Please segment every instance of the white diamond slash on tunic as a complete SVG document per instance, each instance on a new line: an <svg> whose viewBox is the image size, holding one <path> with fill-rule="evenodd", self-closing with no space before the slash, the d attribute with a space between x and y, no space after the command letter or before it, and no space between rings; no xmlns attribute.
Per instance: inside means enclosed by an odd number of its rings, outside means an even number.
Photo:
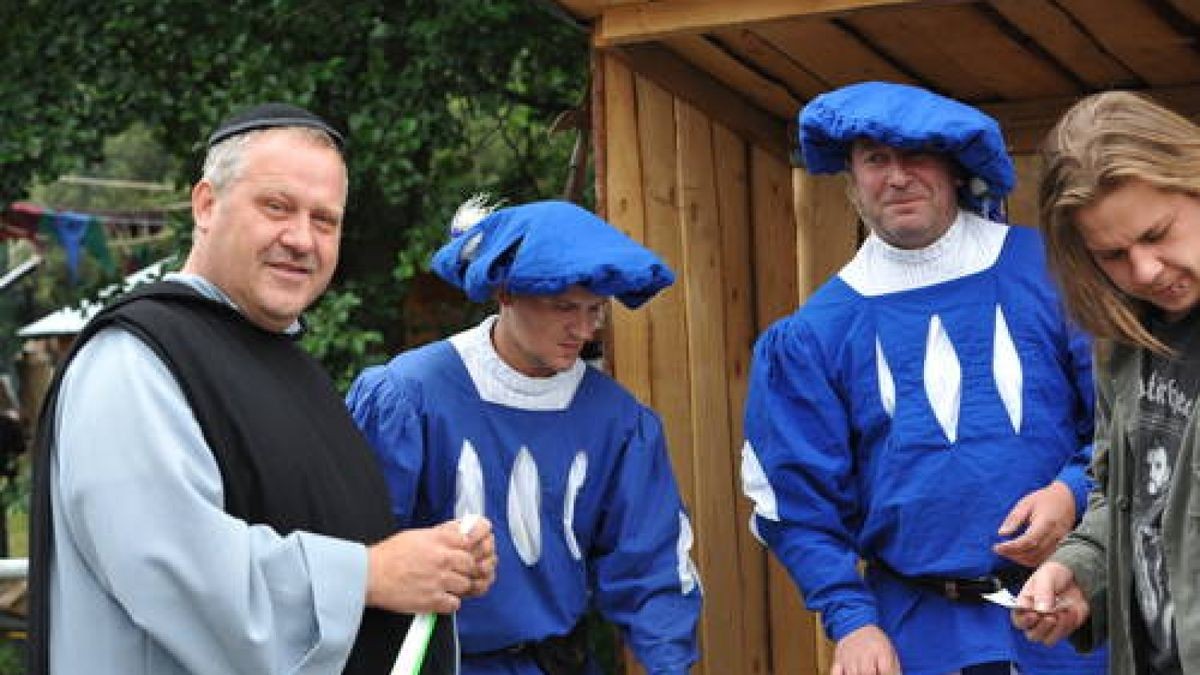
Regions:
<svg viewBox="0 0 1200 675"><path fill-rule="evenodd" d="M1008 419L1013 425L1013 434L1021 434L1021 388L1025 381L1025 372L1021 370L1021 358L1016 351L1016 346L1000 305L996 305L996 334L992 351L991 366L992 374L996 379L996 389L1008 415Z"/></svg>
<svg viewBox="0 0 1200 675"><path fill-rule="evenodd" d="M1023 372L1019 356L1002 309L997 305L996 312L993 363L993 373L997 388L1015 433L1020 434L1023 410L1022 392L1023 382Z"/></svg>
<svg viewBox="0 0 1200 675"><path fill-rule="evenodd" d="M894 417L896 396L894 380L889 366L883 351L880 340L877 336L875 344L877 372L881 404L889 417Z"/></svg>
<svg viewBox="0 0 1200 675"><path fill-rule="evenodd" d="M521 560L528 566L533 566L541 557L541 494L538 469L529 449L522 447L515 461L509 483L507 506L507 519L514 546Z"/></svg>
<svg viewBox="0 0 1200 675"><path fill-rule="evenodd" d="M928 333L924 366L924 381L926 394L935 416L944 433L951 443L956 442L961 404L962 382L962 372L960 360L938 315L934 315L931 319Z"/></svg>
<svg viewBox="0 0 1200 675"><path fill-rule="evenodd" d="M456 484L456 492L454 512L456 519L460 520L469 515L479 516L484 515L484 486L481 466L477 453L469 440L464 440L457 467Z"/></svg>
<svg viewBox="0 0 1200 675"><path fill-rule="evenodd" d="M587 472L587 456L581 449L574 457L569 473L563 515L563 526L566 543L573 558L577 561L582 561L583 555L573 529L573 524L576 500L585 480Z"/></svg>

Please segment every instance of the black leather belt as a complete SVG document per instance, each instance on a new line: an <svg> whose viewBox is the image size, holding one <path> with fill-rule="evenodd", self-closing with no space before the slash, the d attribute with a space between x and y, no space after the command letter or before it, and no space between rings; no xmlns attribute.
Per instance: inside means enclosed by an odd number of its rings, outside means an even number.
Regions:
<svg viewBox="0 0 1200 675"><path fill-rule="evenodd" d="M1032 572L1029 568L1014 566L1002 568L993 574L969 578L930 576L915 576L903 575L881 561L876 560L868 563L873 567L902 582L930 590L950 600L968 602L984 602L983 596L1007 588L1015 587L1025 582Z"/></svg>
<svg viewBox="0 0 1200 675"><path fill-rule="evenodd" d="M484 658L500 656L511 657L531 655L532 651L536 645L536 642L520 642L508 646L482 652L475 652L463 654L475 658Z"/></svg>
<svg viewBox="0 0 1200 675"><path fill-rule="evenodd" d="M469 655L475 657L504 656L510 658L522 657L531 659L545 675L577 675L585 670L588 660L588 633L586 620L581 619L566 636L551 636L539 641L524 641L494 650Z"/></svg>

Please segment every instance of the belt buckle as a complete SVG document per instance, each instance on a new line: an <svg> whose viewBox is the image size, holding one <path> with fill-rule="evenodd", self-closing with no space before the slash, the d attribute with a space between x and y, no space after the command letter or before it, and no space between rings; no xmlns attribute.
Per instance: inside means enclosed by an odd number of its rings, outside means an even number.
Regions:
<svg viewBox="0 0 1200 675"><path fill-rule="evenodd" d="M980 579L990 586L990 590L986 593L995 593L1005 589L1003 581L996 575L988 575Z"/></svg>
<svg viewBox="0 0 1200 675"><path fill-rule="evenodd" d="M969 579L946 579L942 581L942 595L951 601L968 600L980 600L983 595L996 592L1004 588L1003 582L996 575L987 575Z"/></svg>
<svg viewBox="0 0 1200 675"><path fill-rule="evenodd" d="M967 596L972 600L981 601L986 594L998 592L1004 588L1003 582L996 575L986 575L979 577L963 581L963 587L956 588L960 597Z"/></svg>

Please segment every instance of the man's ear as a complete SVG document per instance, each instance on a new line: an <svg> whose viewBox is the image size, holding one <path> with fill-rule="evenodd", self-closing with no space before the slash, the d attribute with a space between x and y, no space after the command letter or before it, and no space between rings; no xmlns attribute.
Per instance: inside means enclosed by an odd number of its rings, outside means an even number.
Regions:
<svg viewBox="0 0 1200 675"><path fill-rule="evenodd" d="M503 306L508 306L512 304L512 294L506 290L502 289L497 289L495 296L498 305Z"/></svg>
<svg viewBox="0 0 1200 675"><path fill-rule="evenodd" d="M191 197L193 220L198 231L207 231L215 207L216 197L213 185L207 180L200 180L193 187Z"/></svg>

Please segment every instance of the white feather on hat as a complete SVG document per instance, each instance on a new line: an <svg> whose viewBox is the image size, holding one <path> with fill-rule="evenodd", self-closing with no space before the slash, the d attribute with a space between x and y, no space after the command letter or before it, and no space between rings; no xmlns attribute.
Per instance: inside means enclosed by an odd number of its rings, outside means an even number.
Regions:
<svg viewBox="0 0 1200 675"><path fill-rule="evenodd" d="M451 237L456 237L462 234L486 217L503 204L502 199L489 203L491 198L489 194L481 192L473 195L459 205L450 222L449 230Z"/></svg>

